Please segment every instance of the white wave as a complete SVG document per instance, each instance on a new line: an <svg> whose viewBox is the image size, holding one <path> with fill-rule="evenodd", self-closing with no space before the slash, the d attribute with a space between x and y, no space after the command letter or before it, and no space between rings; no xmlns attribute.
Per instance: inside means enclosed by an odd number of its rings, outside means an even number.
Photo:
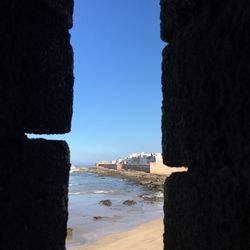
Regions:
<svg viewBox="0 0 250 250"><path fill-rule="evenodd" d="M76 183L69 183L69 187L72 186L80 186L82 184Z"/></svg>
<svg viewBox="0 0 250 250"><path fill-rule="evenodd" d="M78 195L87 194L87 192L70 192L67 194L72 195Z"/></svg>
<svg viewBox="0 0 250 250"><path fill-rule="evenodd" d="M93 192L96 194L106 194L114 192L111 190L107 191L109 190L107 190L97 190Z"/></svg>

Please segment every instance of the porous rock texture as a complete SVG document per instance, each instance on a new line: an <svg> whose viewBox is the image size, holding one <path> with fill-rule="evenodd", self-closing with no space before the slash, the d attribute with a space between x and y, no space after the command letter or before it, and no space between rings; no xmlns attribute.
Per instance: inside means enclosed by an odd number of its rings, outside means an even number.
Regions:
<svg viewBox="0 0 250 250"><path fill-rule="evenodd" d="M163 49L162 78L163 100L162 134L162 142L164 163L170 166L188 166L188 173L176 173L167 179L165 186L165 230L164 237L165 249L169 250L234 249L250 249L250 183L250 129L249 100L250 78L250 6L248 1L229 0L225 1L161 0L161 39L169 44Z"/></svg>
<svg viewBox="0 0 250 250"><path fill-rule="evenodd" d="M2 0L0 4L1 11L0 24L0 32L1 36L0 45L0 52L1 64L0 73L2 77L0 84L0 120L3 125L25 133L45 134L64 133L70 131L72 110L73 74L73 54L70 42L70 35L68 31L72 24L71 18L72 14L72 0L62 1L42 0L30 1L32 0L19 1Z"/></svg>
<svg viewBox="0 0 250 250"><path fill-rule="evenodd" d="M72 24L73 0L38 0L34 1L28 0L21 1L17 0L1 0L0 5L0 56L1 60L0 75L0 226L0 249L7 250L65 250L66 227L68 214L67 205L68 184L70 161L69 151L66 141L52 141L40 139L28 139L24 133L49 134L70 132L72 109L73 87L73 54L70 42L69 30Z"/></svg>
<svg viewBox="0 0 250 250"><path fill-rule="evenodd" d="M68 147L66 143L62 141L49 141L40 139L32 140L25 138L9 138L5 140L1 140L1 144L0 152L1 156L0 163L1 168L0 179L0 209L1 213L0 220L1 229L0 240L0 249L64 249L66 233L67 212L68 174L70 168Z"/></svg>

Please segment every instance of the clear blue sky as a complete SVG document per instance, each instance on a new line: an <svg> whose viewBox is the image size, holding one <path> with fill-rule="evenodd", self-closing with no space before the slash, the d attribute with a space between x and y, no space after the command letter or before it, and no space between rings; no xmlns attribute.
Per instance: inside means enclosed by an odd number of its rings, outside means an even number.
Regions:
<svg viewBox="0 0 250 250"><path fill-rule="evenodd" d="M160 9L158 0L75 0L74 25L71 31L75 62L74 69L75 80L74 91L74 109L71 133L66 135L48 136L42 136L49 139L65 139L69 144L71 151L71 163L76 164L90 164L103 159L109 160L123 157L133 152L161 152L161 103L162 99L160 79L161 73L161 52L164 45L160 39L159 22Z"/></svg>

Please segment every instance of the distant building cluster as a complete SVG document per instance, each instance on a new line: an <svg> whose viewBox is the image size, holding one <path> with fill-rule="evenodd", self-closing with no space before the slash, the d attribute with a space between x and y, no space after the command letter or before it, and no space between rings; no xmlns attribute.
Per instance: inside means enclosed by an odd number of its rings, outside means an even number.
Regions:
<svg viewBox="0 0 250 250"><path fill-rule="evenodd" d="M143 153L136 153L129 155L129 156L122 159L115 160L109 161L104 161L97 163L96 164L96 168L99 169L107 169L121 171L142 171L148 173L162 175L169 175L174 172L181 172L186 171L188 170L184 167L178 168L169 167L163 164L162 154L160 153L147 153L141 152Z"/></svg>
<svg viewBox="0 0 250 250"><path fill-rule="evenodd" d="M119 164L136 165L144 165L148 164L152 162L162 163L163 162L161 153L147 153L141 152L143 153L134 153L125 158L116 160L113 160L109 163L114 164ZM109 162L104 162L107 163Z"/></svg>

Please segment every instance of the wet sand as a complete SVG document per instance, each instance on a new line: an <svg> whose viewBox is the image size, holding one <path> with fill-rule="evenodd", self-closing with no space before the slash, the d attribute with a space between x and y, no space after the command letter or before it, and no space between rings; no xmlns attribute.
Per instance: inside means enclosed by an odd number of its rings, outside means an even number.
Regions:
<svg viewBox="0 0 250 250"><path fill-rule="evenodd" d="M73 250L128 250L126 249L135 250L163 250L163 219L157 219L141 225L133 229L128 230L120 233L116 233L105 237L99 240L95 243L86 247L82 248L77 248Z"/></svg>
<svg viewBox="0 0 250 250"><path fill-rule="evenodd" d="M112 178L106 170L104 175L85 171L78 173L72 173L70 177L69 213L68 227L69 231L67 242L67 250L73 250L84 249L84 248L107 236L121 232L128 231L150 221L163 217L162 201L163 197L161 192L149 189L135 181L122 177ZM110 201L108 205L103 204L104 201ZM137 173L129 173L133 176ZM142 181L142 178L136 180Z"/></svg>

